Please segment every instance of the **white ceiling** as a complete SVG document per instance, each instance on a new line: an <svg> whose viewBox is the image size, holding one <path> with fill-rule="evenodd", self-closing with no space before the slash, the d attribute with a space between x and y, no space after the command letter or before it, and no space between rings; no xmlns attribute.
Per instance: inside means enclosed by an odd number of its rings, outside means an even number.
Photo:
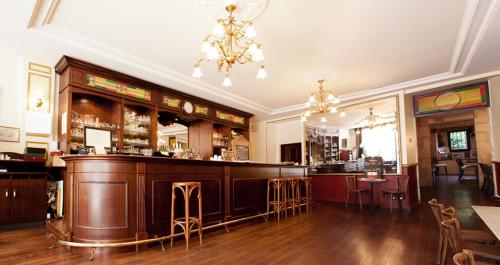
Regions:
<svg viewBox="0 0 500 265"><path fill-rule="evenodd" d="M267 9L255 22L259 42L263 42L268 78L264 80L255 80L257 65L237 65L232 73L233 87L221 87L222 75L210 64L203 65L204 77L200 80L190 78L193 64L201 54L200 48L203 37L212 30L213 20L205 10L196 8L195 0L174 1L92 0L81 1L73 0L25 0L21 1L0 1L0 35L9 36L0 42L1 48L53 64L64 54L86 60L182 91L254 113L261 119L294 114L302 111L304 99L317 87L303 82L303 74L319 69L329 68L343 73L343 78L327 85L346 102L352 99L392 91L407 89L455 79L472 78L478 74L500 74L500 20L499 1L457 0L381 0L377 1L271 0Z"/></svg>

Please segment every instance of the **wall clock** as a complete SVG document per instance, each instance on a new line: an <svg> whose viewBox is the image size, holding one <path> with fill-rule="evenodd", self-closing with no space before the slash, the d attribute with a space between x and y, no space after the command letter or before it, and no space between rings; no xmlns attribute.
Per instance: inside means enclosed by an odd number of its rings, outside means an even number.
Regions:
<svg viewBox="0 0 500 265"><path fill-rule="evenodd" d="M188 101L185 101L183 105L183 110L187 113L189 114L193 113L194 108L192 103Z"/></svg>

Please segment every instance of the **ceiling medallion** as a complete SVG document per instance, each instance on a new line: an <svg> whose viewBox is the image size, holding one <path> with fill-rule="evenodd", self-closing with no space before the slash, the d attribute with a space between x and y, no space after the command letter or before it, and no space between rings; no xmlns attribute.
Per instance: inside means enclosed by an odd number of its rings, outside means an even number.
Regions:
<svg viewBox="0 0 500 265"><path fill-rule="evenodd" d="M240 20L235 17L235 12L237 9L237 1L226 1L225 9L227 10L225 18L218 19L213 31L204 39L201 50L205 55L195 63L192 77L199 78L203 75L199 65L204 61L212 61L216 64L218 71L224 70L225 76L222 85L226 87L233 85L228 75L235 63L244 64L252 62L260 62L265 59L261 48L261 44L254 40L256 33L251 21ZM261 64L257 73L256 79L264 79L267 75L263 64Z"/></svg>
<svg viewBox="0 0 500 265"><path fill-rule="evenodd" d="M338 97L334 96L331 90L325 89L323 88L324 78L317 81L319 86L318 90L313 92L309 98L309 99L305 104L307 110L302 114L301 119L303 121L307 121L307 117L309 117L314 114L337 113L338 111L336 105L341 102ZM327 119L324 115L320 120L321 123L327 123ZM340 117L345 117L346 115L344 111L341 110Z"/></svg>

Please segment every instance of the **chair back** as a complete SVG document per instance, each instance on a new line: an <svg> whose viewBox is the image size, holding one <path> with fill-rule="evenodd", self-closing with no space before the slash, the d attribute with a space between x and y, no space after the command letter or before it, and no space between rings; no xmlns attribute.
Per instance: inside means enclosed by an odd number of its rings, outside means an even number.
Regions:
<svg viewBox="0 0 500 265"><path fill-rule="evenodd" d="M438 163L437 160L437 158L431 158L431 164L433 165Z"/></svg>
<svg viewBox="0 0 500 265"><path fill-rule="evenodd" d="M492 179L492 169L491 165L486 164L482 163L479 163L481 169L484 175L485 179Z"/></svg>
<svg viewBox="0 0 500 265"><path fill-rule="evenodd" d="M356 189L356 181L355 176L346 176L347 191L350 192L355 189Z"/></svg>
<svg viewBox="0 0 500 265"><path fill-rule="evenodd" d="M463 251L454 255L453 260L455 265L474 265L476 264L472 253L470 250L466 249L463 250Z"/></svg>
<svg viewBox="0 0 500 265"><path fill-rule="evenodd" d="M461 234L459 226L459 224L456 218L452 218L445 220L441 221L441 224L444 231L445 237L447 240L452 251L453 251L453 255L463 251Z"/></svg>
<svg viewBox="0 0 500 265"><path fill-rule="evenodd" d="M409 179L409 177L404 175L402 176L397 177L398 192L405 193L406 193Z"/></svg>
<svg viewBox="0 0 500 265"><path fill-rule="evenodd" d="M434 216L438 225L440 230L442 229L441 222L442 221L441 212L444 208L444 205L439 203L438 202L435 198L428 201L429 206L430 206Z"/></svg>
<svg viewBox="0 0 500 265"><path fill-rule="evenodd" d="M462 159L458 158L457 160L456 158L456 161L458 165L459 169L460 168L464 166L464 163Z"/></svg>

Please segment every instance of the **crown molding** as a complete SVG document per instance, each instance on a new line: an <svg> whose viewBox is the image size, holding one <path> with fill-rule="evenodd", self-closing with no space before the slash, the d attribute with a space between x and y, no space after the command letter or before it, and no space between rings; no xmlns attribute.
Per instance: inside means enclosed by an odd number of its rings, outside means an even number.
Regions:
<svg viewBox="0 0 500 265"><path fill-rule="evenodd" d="M465 45L467 39L468 39L471 27L474 20L477 9L480 0L468 0L467 3L462 20L457 39L450 64L448 72L453 73L455 72L458 65L460 59L463 53L463 49Z"/></svg>
<svg viewBox="0 0 500 265"><path fill-rule="evenodd" d="M462 83L470 81L483 79L498 75L500 75L500 70L496 70L491 72L483 73L475 75L462 77L463 78L454 79L437 83L434 83L423 86L418 87L405 90L404 89L404 94L411 94L427 90L441 87L455 84Z"/></svg>
<svg viewBox="0 0 500 265"><path fill-rule="evenodd" d="M499 0L491 0L490 4L486 13L479 28L472 44L464 61L460 70L461 73L465 73L473 58L477 50L493 19L500 4Z"/></svg>

